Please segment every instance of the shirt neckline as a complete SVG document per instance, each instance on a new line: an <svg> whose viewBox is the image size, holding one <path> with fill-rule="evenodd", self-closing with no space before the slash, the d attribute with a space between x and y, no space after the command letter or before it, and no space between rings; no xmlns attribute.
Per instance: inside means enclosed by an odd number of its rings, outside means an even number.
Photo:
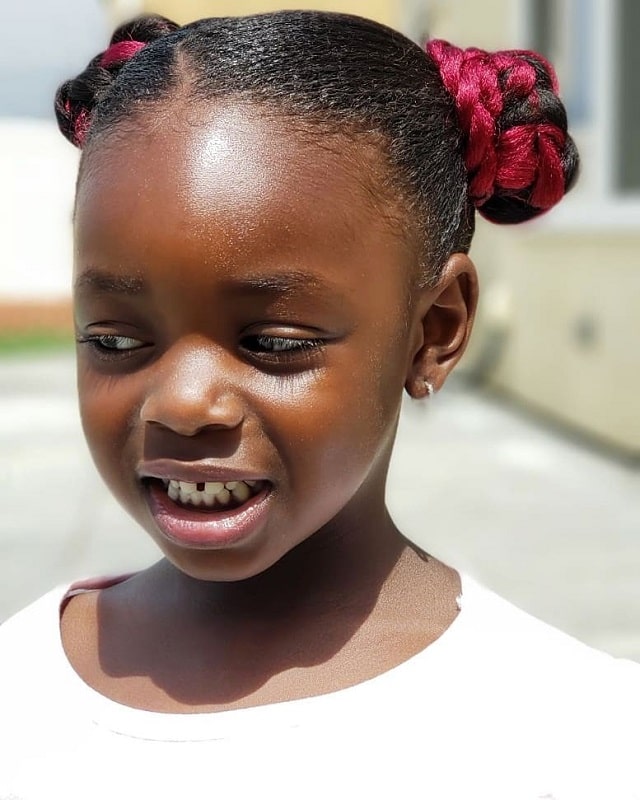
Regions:
<svg viewBox="0 0 640 800"><path fill-rule="evenodd" d="M478 587L466 576L460 573L461 593L458 599L460 610L450 626L430 645L391 669L349 687L314 696L245 708L214 712L181 713L150 711L131 707L105 696L86 683L73 668L63 647L60 624L61 609L78 587L86 592L89 582L54 589L50 594L52 611L56 616L54 624L47 627L55 632L52 650L63 685L75 696L74 706L95 726L131 738L159 741L209 741L237 736L248 737L270 735L274 732L274 726L280 729L295 729L312 720L320 723L326 717L334 726L336 717L331 711L332 706L339 706L344 714L344 705L350 703L360 707L375 707L380 690L392 681L403 683L402 678L407 677L406 685L413 685L408 675L418 669L423 673L426 665L436 667L445 661L450 666L447 654L467 629L469 595L474 593ZM100 586L112 585L118 580L106 579ZM372 704L366 702L370 694L374 695Z"/></svg>

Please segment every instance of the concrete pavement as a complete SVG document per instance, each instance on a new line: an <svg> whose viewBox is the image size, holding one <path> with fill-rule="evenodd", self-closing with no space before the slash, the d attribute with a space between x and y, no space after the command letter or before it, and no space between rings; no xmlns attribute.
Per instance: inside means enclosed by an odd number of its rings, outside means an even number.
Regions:
<svg viewBox="0 0 640 800"><path fill-rule="evenodd" d="M640 472L556 434L509 407L454 382L428 404L405 404L389 485L389 504L401 528L430 552L468 572L521 607L600 648L640 660ZM117 506L97 477L84 443L76 410L73 360L69 354L39 358L0 360L0 620L56 584L80 577L139 568L157 559L157 549Z"/></svg>

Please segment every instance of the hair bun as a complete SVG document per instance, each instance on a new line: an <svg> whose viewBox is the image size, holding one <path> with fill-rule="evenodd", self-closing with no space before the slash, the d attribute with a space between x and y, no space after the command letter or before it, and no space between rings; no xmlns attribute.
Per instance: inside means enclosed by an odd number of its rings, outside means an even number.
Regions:
<svg viewBox="0 0 640 800"><path fill-rule="evenodd" d="M475 48L463 50L441 40L432 40L427 45L427 53L438 67L445 87L455 100L459 124L462 129L470 198L484 217L497 223L518 223L535 217L558 203L575 182L578 166L578 151L567 131L566 111L558 96L557 78L552 66L541 56L530 51L511 50L491 53Z"/></svg>
<svg viewBox="0 0 640 800"><path fill-rule="evenodd" d="M107 90L124 64L146 45L178 29L180 26L166 18L158 15L144 15L122 25L114 32L108 48L93 59L82 73L75 78L62 84L57 91L55 101L55 111L59 129L68 140L77 147L82 147L89 129L93 109Z"/></svg>

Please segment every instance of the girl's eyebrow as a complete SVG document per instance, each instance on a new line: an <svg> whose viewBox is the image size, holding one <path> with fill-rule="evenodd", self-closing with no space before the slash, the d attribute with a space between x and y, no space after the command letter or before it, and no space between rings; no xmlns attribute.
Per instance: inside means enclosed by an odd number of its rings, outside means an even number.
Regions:
<svg viewBox="0 0 640 800"><path fill-rule="evenodd" d="M252 292L277 295L297 294L334 296L336 289L313 273L294 270L286 272L267 274L244 275L225 281L227 288L233 292ZM106 293L137 295L148 293L148 285L140 276L121 275L110 273L90 266L77 276L74 285L75 292L80 292L84 290Z"/></svg>
<svg viewBox="0 0 640 800"><path fill-rule="evenodd" d="M74 289L77 291L88 289L100 292L126 294L133 295L142 294L147 292L147 284L140 278L136 276L127 276L117 275L94 268L88 268L79 274L74 283Z"/></svg>
<svg viewBox="0 0 640 800"><path fill-rule="evenodd" d="M251 291L268 294L308 293L323 294L329 295L335 293L332 285L322 280L315 274L308 272L294 270L285 272L268 274L244 275L231 283L231 288L241 291Z"/></svg>

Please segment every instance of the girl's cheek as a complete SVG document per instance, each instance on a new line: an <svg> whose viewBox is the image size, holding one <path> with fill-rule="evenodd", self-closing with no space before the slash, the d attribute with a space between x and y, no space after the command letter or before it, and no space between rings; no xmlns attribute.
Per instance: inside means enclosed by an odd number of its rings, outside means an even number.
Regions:
<svg viewBox="0 0 640 800"><path fill-rule="evenodd" d="M111 376L98 374L84 369L80 366L78 376L79 406L84 433L96 461L100 453L106 452L121 451L135 426L139 399L135 386Z"/></svg>

